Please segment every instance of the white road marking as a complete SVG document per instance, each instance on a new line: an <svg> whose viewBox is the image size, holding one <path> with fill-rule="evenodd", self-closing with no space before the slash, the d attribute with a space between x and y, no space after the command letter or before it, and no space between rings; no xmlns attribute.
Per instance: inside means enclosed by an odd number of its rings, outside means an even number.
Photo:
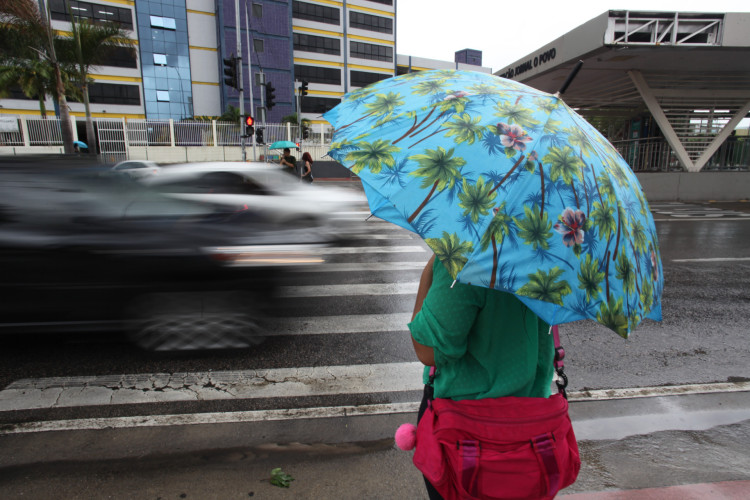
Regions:
<svg viewBox="0 0 750 500"><path fill-rule="evenodd" d="M427 253L426 249L420 246L398 246L378 247L372 246L370 247L329 247L321 249L317 253L324 255L340 255L353 254L392 253Z"/></svg>
<svg viewBox="0 0 750 500"><path fill-rule="evenodd" d="M739 257L737 258L707 258L685 259L672 259L672 262L723 262L746 261L750 261L750 257Z"/></svg>
<svg viewBox="0 0 750 500"><path fill-rule="evenodd" d="M382 272L408 270L421 270L425 267L426 261L422 261L406 262L387 262L365 263L341 263L323 264L296 269L295 272L321 272L325 273L334 272Z"/></svg>
<svg viewBox="0 0 750 500"><path fill-rule="evenodd" d="M413 391L421 389L423 365L418 362L333 366L234 371L219 371L188 373L131 374L100 376L58 377L20 380L12 383L0 393L0 411L11 411L50 408L188 401L293 397Z"/></svg>
<svg viewBox="0 0 750 500"><path fill-rule="evenodd" d="M280 287L279 294L282 297L321 297L344 296L383 295L403 295L416 294L420 282L414 281L415 282L376 284L354 284L332 285L296 286Z"/></svg>
<svg viewBox="0 0 750 500"><path fill-rule="evenodd" d="M77 419L18 423L0 430L0 435L25 434L40 432L121 428L156 427L224 423L235 423L323 418L348 417L366 415L417 413L419 401L409 402L351 406L342 406L246 411L122 417ZM600 399L667 396L750 391L750 383L693 384L682 386L639 388L577 392L569 392L570 404ZM603 433L601 418L590 420L574 420L574 426L579 440L603 438L611 439L611 430ZM723 415L729 422L747 419L747 411L734 411L732 415ZM684 428L691 416L682 411L674 423L675 428ZM706 420L702 412L696 412L698 421ZM710 421L716 426L716 416L712 415ZM639 427L638 433L643 433L643 428ZM612 429L611 420L607 428Z"/></svg>
<svg viewBox="0 0 750 500"><path fill-rule="evenodd" d="M295 335L311 335L357 333L372 332L374 333L408 331L406 324L411 321L412 313L392 313L387 314L340 315L328 316L294 317L279 319L273 319L268 321L269 326L267 335L272 336Z"/></svg>

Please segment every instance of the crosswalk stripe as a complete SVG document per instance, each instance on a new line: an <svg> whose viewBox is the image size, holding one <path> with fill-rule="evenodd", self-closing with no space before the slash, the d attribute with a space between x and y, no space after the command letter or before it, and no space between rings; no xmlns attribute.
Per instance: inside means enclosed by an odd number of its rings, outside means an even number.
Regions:
<svg viewBox="0 0 750 500"><path fill-rule="evenodd" d="M311 335L377 332L408 332L407 323L411 321L412 313L391 313L387 314L344 315L280 318L275 318L268 321L268 336L301 335Z"/></svg>
<svg viewBox="0 0 750 500"><path fill-rule="evenodd" d="M99 376L60 377L18 380L0 392L0 411L14 411L47 408L207 400L278 398L413 391L421 389L423 365L419 361L362 365L348 365L254 370L183 373L131 374Z"/></svg>
<svg viewBox="0 0 750 500"><path fill-rule="evenodd" d="M371 246L369 247L329 247L318 250L318 253L322 255L335 255L358 254L387 253L427 253L426 249L420 246L397 246L379 247Z"/></svg>
<svg viewBox="0 0 750 500"><path fill-rule="evenodd" d="M416 282L376 284L358 284L324 285L296 286L280 287L279 291L279 295L286 298L293 297L322 297L345 296L382 295L401 295L416 294L420 282Z"/></svg>
<svg viewBox="0 0 750 500"><path fill-rule="evenodd" d="M746 261L750 261L750 257L739 257L737 258L706 258L684 259L673 259L672 262L723 262Z"/></svg>
<svg viewBox="0 0 750 500"><path fill-rule="evenodd" d="M383 272L407 270L420 270L424 268L426 262L422 261L416 261L412 262L386 262L364 263L345 263L323 264L306 267L302 267L296 270L298 272L308 272L312 273L319 272L323 273L340 272Z"/></svg>

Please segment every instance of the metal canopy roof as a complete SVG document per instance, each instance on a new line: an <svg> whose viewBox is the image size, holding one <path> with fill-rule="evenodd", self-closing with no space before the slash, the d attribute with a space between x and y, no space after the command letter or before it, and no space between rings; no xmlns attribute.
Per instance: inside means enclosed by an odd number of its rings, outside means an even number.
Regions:
<svg viewBox="0 0 750 500"><path fill-rule="evenodd" d="M567 104L585 115L608 115L636 116L648 109L654 117L681 162L689 171L697 171L750 110L750 13L696 13L608 11L494 74L522 82L538 89L552 93L558 90L578 60L584 61L583 67L563 96Z"/></svg>

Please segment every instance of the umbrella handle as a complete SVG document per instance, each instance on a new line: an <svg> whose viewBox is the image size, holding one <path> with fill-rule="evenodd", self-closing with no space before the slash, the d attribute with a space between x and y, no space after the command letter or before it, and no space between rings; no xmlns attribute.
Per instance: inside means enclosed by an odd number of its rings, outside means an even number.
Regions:
<svg viewBox="0 0 750 500"><path fill-rule="evenodd" d="M566 91L568 87L576 76L580 70L583 64L583 60L579 60L565 81L562 86L555 94L556 97L558 97Z"/></svg>

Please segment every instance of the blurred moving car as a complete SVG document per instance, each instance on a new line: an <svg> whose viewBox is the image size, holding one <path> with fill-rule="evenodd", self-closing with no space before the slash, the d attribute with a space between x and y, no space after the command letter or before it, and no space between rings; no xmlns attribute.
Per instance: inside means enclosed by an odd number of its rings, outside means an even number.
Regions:
<svg viewBox="0 0 750 500"><path fill-rule="evenodd" d="M288 173L281 167L275 164L256 162L206 162L199 163L171 165L162 169L159 175L140 179L142 183L176 199L208 202L234 209L251 209L282 225L304 225L337 237L343 237L347 227L338 216L364 200L361 193L331 186L321 187L314 184L301 183L298 178Z"/></svg>
<svg viewBox="0 0 750 500"><path fill-rule="evenodd" d="M139 179L150 176L160 174L161 169L156 162L140 160L129 160L116 163L111 170L113 173L127 176L133 179Z"/></svg>
<svg viewBox="0 0 750 500"><path fill-rule="evenodd" d="M320 251L330 240L308 228L280 228L252 210L229 211L210 205L172 199L146 189L136 183L94 176L26 169L0 172L0 294L0 333L125 331L138 346L151 350L234 348L251 346L262 341L265 312L275 297L274 291L287 270L320 262Z"/></svg>

